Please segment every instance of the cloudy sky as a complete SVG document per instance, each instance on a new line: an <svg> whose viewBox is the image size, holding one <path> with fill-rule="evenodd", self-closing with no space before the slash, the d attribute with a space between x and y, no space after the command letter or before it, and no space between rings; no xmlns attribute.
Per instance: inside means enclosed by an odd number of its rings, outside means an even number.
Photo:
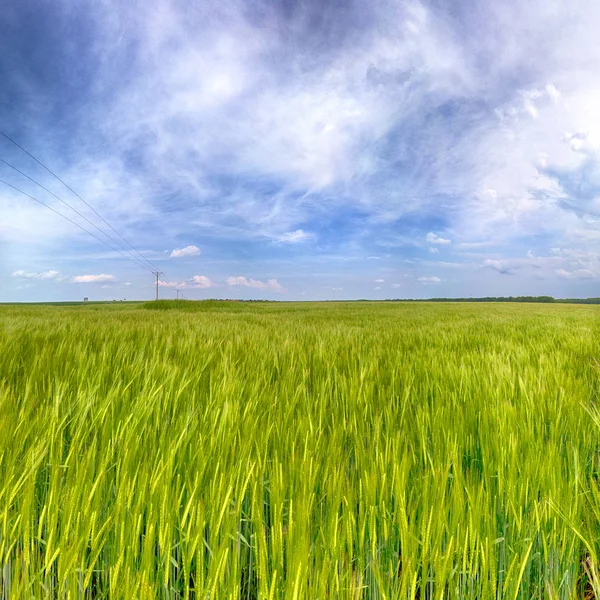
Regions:
<svg viewBox="0 0 600 600"><path fill-rule="evenodd" d="M161 270L161 296L174 298L176 285L189 298L325 299L546 294L557 296L600 296L600 5L595 1L381 0L227 1L25 0L6 4L0 14L0 129L63 179L78 197L5 137L0 136L0 181L0 202L0 301L136 298L153 297L153 266ZM69 217L68 222L30 197ZM75 227L74 220L97 237Z"/></svg>

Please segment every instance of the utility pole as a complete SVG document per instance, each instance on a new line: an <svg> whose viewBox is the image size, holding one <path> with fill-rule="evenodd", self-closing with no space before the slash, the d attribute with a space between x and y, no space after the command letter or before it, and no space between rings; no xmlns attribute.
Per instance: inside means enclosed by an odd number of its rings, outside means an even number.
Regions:
<svg viewBox="0 0 600 600"><path fill-rule="evenodd" d="M159 297L159 276L164 273L163 272L157 271L152 273L156 276L156 301L158 301Z"/></svg>
<svg viewBox="0 0 600 600"><path fill-rule="evenodd" d="M176 289L177 296L177 300L179 300L179 291L180 290Z"/></svg>

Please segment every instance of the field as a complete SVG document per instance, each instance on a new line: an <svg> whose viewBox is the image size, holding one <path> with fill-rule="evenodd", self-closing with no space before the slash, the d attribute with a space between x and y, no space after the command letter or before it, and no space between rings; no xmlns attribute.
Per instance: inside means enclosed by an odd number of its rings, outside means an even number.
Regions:
<svg viewBox="0 0 600 600"><path fill-rule="evenodd" d="M205 303L171 302L154 305L0 306L0 577L2 598L218 599L536 599L600 598L600 369L600 307L567 305L356 303L339 304Z"/></svg>

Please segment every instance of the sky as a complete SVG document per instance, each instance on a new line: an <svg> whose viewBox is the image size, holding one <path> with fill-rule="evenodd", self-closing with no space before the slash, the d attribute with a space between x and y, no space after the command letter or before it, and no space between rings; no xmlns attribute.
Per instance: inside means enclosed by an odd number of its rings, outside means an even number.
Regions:
<svg viewBox="0 0 600 600"><path fill-rule="evenodd" d="M0 129L68 184L69 189L4 136L0 136L0 181L0 204L0 302L154 298L156 269L160 270L160 297L237 298L287 300L412 298L501 295L600 296L600 14L597 1L380 0L218 1L25 0L6 4L0 14Z"/></svg>

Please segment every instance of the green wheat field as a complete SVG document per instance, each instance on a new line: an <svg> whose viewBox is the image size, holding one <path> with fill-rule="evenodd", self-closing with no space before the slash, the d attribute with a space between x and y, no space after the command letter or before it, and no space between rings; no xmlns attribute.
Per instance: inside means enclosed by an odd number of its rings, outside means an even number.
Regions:
<svg viewBox="0 0 600 600"><path fill-rule="evenodd" d="M600 598L600 367L600 307L567 305L382 303L252 303L172 301L144 305L0 306L0 589L3 599L316 599L542 599Z"/></svg>

